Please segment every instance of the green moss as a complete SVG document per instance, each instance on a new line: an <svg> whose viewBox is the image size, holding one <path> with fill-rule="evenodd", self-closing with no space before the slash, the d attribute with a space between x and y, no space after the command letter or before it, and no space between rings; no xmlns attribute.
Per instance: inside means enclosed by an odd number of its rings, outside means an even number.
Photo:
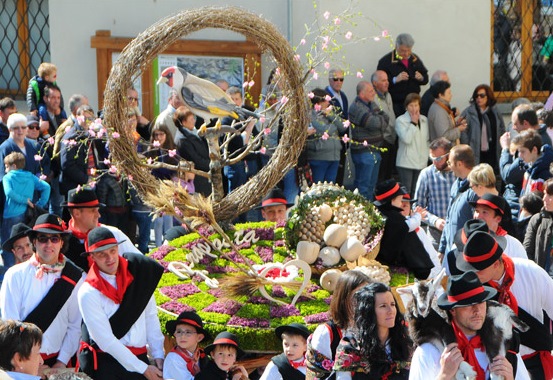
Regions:
<svg viewBox="0 0 553 380"><path fill-rule="evenodd" d="M293 323L298 323L305 324L304 318L301 316L287 316L289 317L276 318L272 318L270 321L270 326L271 328L275 328L283 325L287 325Z"/></svg>
<svg viewBox="0 0 553 380"><path fill-rule="evenodd" d="M198 314L202 319L205 322L217 323L218 324L224 325L230 320L231 316L226 314L221 314L213 312L209 312L199 311Z"/></svg>
<svg viewBox="0 0 553 380"><path fill-rule="evenodd" d="M171 286L179 284L187 280L182 280L178 278L174 273L169 272L163 274L158 284L158 288L164 287L167 286Z"/></svg>
<svg viewBox="0 0 553 380"><path fill-rule="evenodd" d="M299 309L302 316L306 316L316 314L322 312L327 311L329 307L323 300L313 300L302 303L299 303L295 305Z"/></svg>
<svg viewBox="0 0 553 380"><path fill-rule="evenodd" d="M161 305L167 302L171 301L172 300L168 297L160 293L158 289L157 291L154 292L154 296L156 303L156 305Z"/></svg>
<svg viewBox="0 0 553 380"><path fill-rule="evenodd" d="M205 282L201 282L198 284L196 284L199 289L204 292L206 292L211 289L210 287L205 284Z"/></svg>
<svg viewBox="0 0 553 380"><path fill-rule="evenodd" d="M391 275L390 287L394 287L406 285L414 280L415 276L411 273L407 274L395 272L396 271L391 271L390 275Z"/></svg>
<svg viewBox="0 0 553 380"><path fill-rule="evenodd" d="M187 261L186 259L186 255L191 252L189 250L181 249L177 249L173 251L172 251L165 256L164 261L168 262L175 261L183 261L183 262Z"/></svg>
<svg viewBox="0 0 553 380"><path fill-rule="evenodd" d="M197 310L201 310L208 306L217 300L215 297L208 293L198 293L182 298L178 299L178 302L192 307Z"/></svg>
<svg viewBox="0 0 553 380"><path fill-rule="evenodd" d="M275 230L275 235L274 240L280 240L284 239L284 232L285 232L284 228L278 228L276 229Z"/></svg>
<svg viewBox="0 0 553 380"><path fill-rule="evenodd" d="M273 256L273 262L282 262L287 258L290 256L287 254L283 255L276 252L276 250L275 249Z"/></svg>
<svg viewBox="0 0 553 380"><path fill-rule="evenodd" d="M253 318L270 319L270 305L252 304L246 304L235 314L240 317L247 318Z"/></svg>
<svg viewBox="0 0 553 380"><path fill-rule="evenodd" d="M179 248L201 237L200 236L197 232L193 232L180 237L171 241L169 244L170 245L174 247Z"/></svg>
<svg viewBox="0 0 553 380"><path fill-rule="evenodd" d="M321 289L319 290L318 290L309 294L309 296L310 296L316 299L325 299L331 296L330 292L326 291L328 290Z"/></svg>

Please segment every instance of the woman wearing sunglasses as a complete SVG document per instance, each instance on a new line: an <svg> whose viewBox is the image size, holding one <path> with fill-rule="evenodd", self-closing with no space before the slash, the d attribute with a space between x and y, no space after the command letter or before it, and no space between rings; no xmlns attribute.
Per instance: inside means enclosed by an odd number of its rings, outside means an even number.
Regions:
<svg viewBox="0 0 553 380"><path fill-rule="evenodd" d="M481 163L487 163L493 167L495 173L498 173L498 165L501 152L501 147L499 143L499 138L505 131L505 125L502 117L495 106L496 100L490 87L485 84L480 84L475 89L470 100L470 105L462 112L462 116L467 120L467 129L461 133L461 143L470 145L474 153L476 164Z"/></svg>

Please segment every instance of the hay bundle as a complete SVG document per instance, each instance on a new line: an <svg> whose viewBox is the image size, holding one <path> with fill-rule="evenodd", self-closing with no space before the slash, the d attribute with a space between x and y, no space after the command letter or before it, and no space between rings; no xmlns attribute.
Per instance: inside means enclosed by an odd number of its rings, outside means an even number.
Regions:
<svg viewBox="0 0 553 380"><path fill-rule="evenodd" d="M132 175L134 184L147 202L153 197L159 197L160 187L157 180L150 174L150 169L140 161L126 129L126 89L130 87L132 78L139 72L145 71L152 60L174 42L190 33L206 28L221 28L240 33L255 43L265 52L270 52L275 59L282 75L286 79L283 83L283 95L289 99L283 117L286 126L279 145L268 165L247 183L234 191L218 203L213 204L213 210L216 220L229 220L253 207L296 163L305 141L308 122L308 113L303 86L304 77L300 64L294 58L294 52L286 40L274 25L259 16L240 8L228 7L205 7L197 9L183 11L160 21L150 27L134 39L123 51L111 70L104 95L105 125L108 129L119 133L122 137L110 141L114 161L128 174Z"/></svg>

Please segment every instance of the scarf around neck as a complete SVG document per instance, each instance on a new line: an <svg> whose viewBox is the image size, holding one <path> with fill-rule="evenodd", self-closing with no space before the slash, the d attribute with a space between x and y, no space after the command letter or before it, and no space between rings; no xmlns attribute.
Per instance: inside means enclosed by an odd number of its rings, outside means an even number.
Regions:
<svg viewBox="0 0 553 380"><path fill-rule="evenodd" d="M51 264L44 264L40 263L38 253L34 253L29 260L31 265L37 268L35 275L36 279L42 279L45 272L46 273L57 273L62 271L65 267L66 259L64 255L60 253L58 257L58 261L54 264L50 265Z"/></svg>
<svg viewBox="0 0 553 380"><path fill-rule="evenodd" d="M204 351L198 347L196 349L192 356L188 351L184 350L178 346L175 346L171 352L173 352L180 356L186 363L187 370L194 376L200 372L199 359L205 357Z"/></svg>
<svg viewBox="0 0 553 380"><path fill-rule="evenodd" d="M485 371L481 367L477 360L474 350L477 349L482 349L484 348L479 335L474 336L469 340L465 334L461 331L454 321L452 321L452 326L455 333L456 338L458 345L459 350L460 350L465 361L469 363L477 373L476 380L485 380Z"/></svg>
<svg viewBox="0 0 553 380"><path fill-rule="evenodd" d="M501 285L496 281L490 281L489 285L497 290L499 294L498 302L506 305L510 307L517 316L518 314L518 302L513 294L510 289L514 281L515 275L515 271L514 264L511 258L504 254L503 253L502 257L504 265L505 274Z"/></svg>
<svg viewBox="0 0 553 380"><path fill-rule="evenodd" d="M116 275L116 279L117 289L114 287L105 279L100 275L100 271L96 263L93 263L86 277L85 282L87 282L93 287L117 304L121 303L127 289L129 285L133 282L134 278L128 269L128 261L119 255L119 263Z"/></svg>

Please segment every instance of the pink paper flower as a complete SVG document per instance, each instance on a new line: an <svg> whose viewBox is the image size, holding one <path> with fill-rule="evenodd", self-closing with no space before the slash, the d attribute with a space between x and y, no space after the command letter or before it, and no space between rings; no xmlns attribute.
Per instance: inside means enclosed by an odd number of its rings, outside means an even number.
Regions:
<svg viewBox="0 0 553 380"><path fill-rule="evenodd" d="M49 137L48 140L47 140L50 145L54 145L55 141L54 137Z"/></svg>
<svg viewBox="0 0 553 380"><path fill-rule="evenodd" d="M250 88L254 86L255 85L255 81L254 80L250 80L248 83L248 87L250 87Z"/></svg>
<svg viewBox="0 0 553 380"><path fill-rule="evenodd" d="M327 94L326 96L325 94L325 100L330 102L332 99L332 97L331 96Z"/></svg>
<svg viewBox="0 0 553 380"><path fill-rule="evenodd" d="M305 39L301 39L300 41L300 45L305 45L306 44L306 40Z"/></svg>
<svg viewBox="0 0 553 380"><path fill-rule="evenodd" d="M324 18L328 20L330 16L330 12L329 11L325 11L323 15Z"/></svg>
<svg viewBox="0 0 553 380"><path fill-rule="evenodd" d="M389 36L389 34L388 30L384 30L381 32L381 36L384 37L384 38Z"/></svg>
<svg viewBox="0 0 553 380"><path fill-rule="evenodd" d="M183 215L182 211L177 207L175 207L175 212L177 216L182 217Z"/></svg>
<svg viewBox="0 0 553 380"><path fill-rule="evenodd" d="M113 132L112 134L112 138L116 139L120 138L120 134L117 132Z"/></svg>
<svg viewBox="0 0 553 380"><path fill-rule="evenodd" d="M359 78L363 78L363 74L359 71L356 73L356 77Z"/></svg>
<svg viewBox="0 0 553 380"><path fill-rule="evenodd" d="M106 129L105 128L101 128L97 134L98 139L99 138L103 138L101 137L106 133Z"/></svg>
<svg viewBox="0 0 553 380"><path fill-rule="evenodd" d="M320 112L322 108L320 104L316 104L314 105L314 109L316 112Z"/></svg>
<svg viewBox="0 0 553 380"><path fill-rule="evenodd" d="M109 169L109 172L112 174L116 174L118 170L116 166L115 165L111 165Z"/></svg>
<svg viewBox="0 0 553 380"><path fill-rule="evenodd" d="M349 31L345 34L345 38L349 40L351 39L353 34L351 33L353 32Z"/></svg>
<svg viewBox="0 0 553 380"><path fill-rule="evenodd" d="M147 160L147 162L150 166L153 162L153 160L150 156Z"/></svg>
<svg viewBox="0 0 553 380"><path fill-rule="evenodd" d="M65 133L66 133L71 129L71 125L70 127L69 125L65 127Z"/></svg>
<svg viewBox="0 0 553 380"><path fill-rule="evenodd" d="M327 140L329 137L328 133L325 131L322 136L321 138L324 140Z"/></svg>
<svg viewBox="0 0 553 380"><path fill-rule="evenodd" d="M328 113L332 112L334 108L333 105L329 105L326 109L327 114Z"/></svg>
<svg viewBox="0 0 553 380"><path fill-rule="evenodd" d="M160 147L161 144L160 143L158 140L154 140L153 145L152 143L153 147Z"/></svg>
<svg viewBox="0 0 553 380"><path fill-rule="evenodd" d="M266 119L265 116L261 116L259 120L261 123L265 123Z"/></svg>
<svg viewBox="0 0 553 380"><path fill-rule="evenodd" d="M266 135L270 134L271 130L270 128L265 128L264 131L264 135Z"/></svg>
<svg viewBox="0 0 553 380"><path fill-rule="evenodd" d="M169 157L175 157L177 153L176 150L177 149L171 149L173 150L168 150L168 153Z"/></svg>
<svg viewBox="0 0 553 380"><path fill-rule="evenodd" d="M313 99L314 95L315 96L313 92L309 92L308 95L309 98L312 99Z"/></svg>
<svg viewBox="0 0 553 380"><path fill-rule="evenodd" d="M349 142L351 140L346 133L342 138L342 141L345 143Z"/></svg>
<svg viewBox="0 0 553 380"><path fill-rule="evenodd" d="M244 89L248 86L248 82L244 82L242 85L242 86Z"/></svg>
<svg viewBox="0 0 553 380"><path fill-rule="evenodd" d="M96 118L98 119L95 119L94 123L101 126L102 124L102 119L100 118Z"/></svg>
<svg viewBox="0 0 553 380"><path fill-rule="evenodd" d="M295 60L299 62L300 60L300 56L301 55L298 54L294 55L294 60Z"/></svg>
<svg viewBox="0 0 553 380"><path fill-rule="evenodd" d="M260 151L261 154L265 154L266 152L266 147L261 147L259 151Z"/></svg>
<svg viewBox="0 0 553 380"><path fill-rule="evenodd" d="M343 123L343 127L346 128L348 128L351 124L349 120L345 120Z"/></svg>
<svg viewBox="0 0 553 380"><path fill-rule="evenodd" d="M128 178L129 181L133 181L134 179L132 175L130 173L127 178Z"/></svg>
<svg viewBox="0 0 553 380"><path fill-rule="evenodd" d="M88 186L92 189L94 189L96 185L96 181L92 181L88 183Z"/></svg>
<svg viewBox="0 0 553 380"><path fill-rule="evenodd" d="M88 134L92 137L96 137L96 133L93 129L89 129L88 132Z"/></svg>
<svg viewBox="0 0 553 380"><path fill-rule="evenodd" d="M68 143L70 146L74 146L78 143L73 139L72 139L68 141Z"/></svg>
<svg viewBox="0 0 553 380"><path fill-rule="evenodd" d="M34 156L34 160L38 162L42 160L43 157L37 154L35 155Z"/></svg>
<svg viewBox="0 0 553 380"><path fill-rule="evenodd" d="M82 126L83 125L85 121L85 117L81 115L77 116L77 123Z"/></svg>
<svg viewBox="0 0 553 380"><path fill-rule="evenodd" d="M284 95L282 96L280 101L282 105L285 105L288 101L289 100L288 97L287 97Z"/></svg>
<svg viewBox="0 0 553 380"><path fill-rule="evenodd" d="M336 25L340 25L341 23L341 22L340 18L336 17L334 20L334 24Z"/></svg>
<svg viewBox="0 0 553 380"><path fill-rule="evenodd" d="M93 176L95 176L97 171L96 168L91 168L90 170L90 174Z"/></svg>
<svg viewBox="0 0 553 380"><path fill-rule="evenodd" d="M319 75L317 74L319 73L315 72L313 74L313 78L314 80L318 80Z"/></svg>
<svg viewBox="0 0 553 380"><path fill-rule="evenodd" d="M368 146L368 143L365 139L363 142L363 146Z"/></svg>
<svg viewBox="0 0 553 380"><path fill-rule="evenodd" d="M277 75L280 75L280 69L278 66L275 71L276 76Z"/></svg>
<svg viewBox="0 0 553 380"><path fill-rule="evenodd" d="M374 37L373 38L374 41L379 41L380 39L380 37L376 36Z"/></svg>
<svg viewBox="0 0 553 380"><path fill-rule="evenodd" d="M103 161L104 165L106 165L106 166L111 164L110 160L107 158L106 157Z"/></svg>
<svg viewBox="0 0 553 380"><path fill-rule="evenodd" d="M328 61L324 63L325 70L326 68L328 70L330 68L330 64Z"/></svg>

